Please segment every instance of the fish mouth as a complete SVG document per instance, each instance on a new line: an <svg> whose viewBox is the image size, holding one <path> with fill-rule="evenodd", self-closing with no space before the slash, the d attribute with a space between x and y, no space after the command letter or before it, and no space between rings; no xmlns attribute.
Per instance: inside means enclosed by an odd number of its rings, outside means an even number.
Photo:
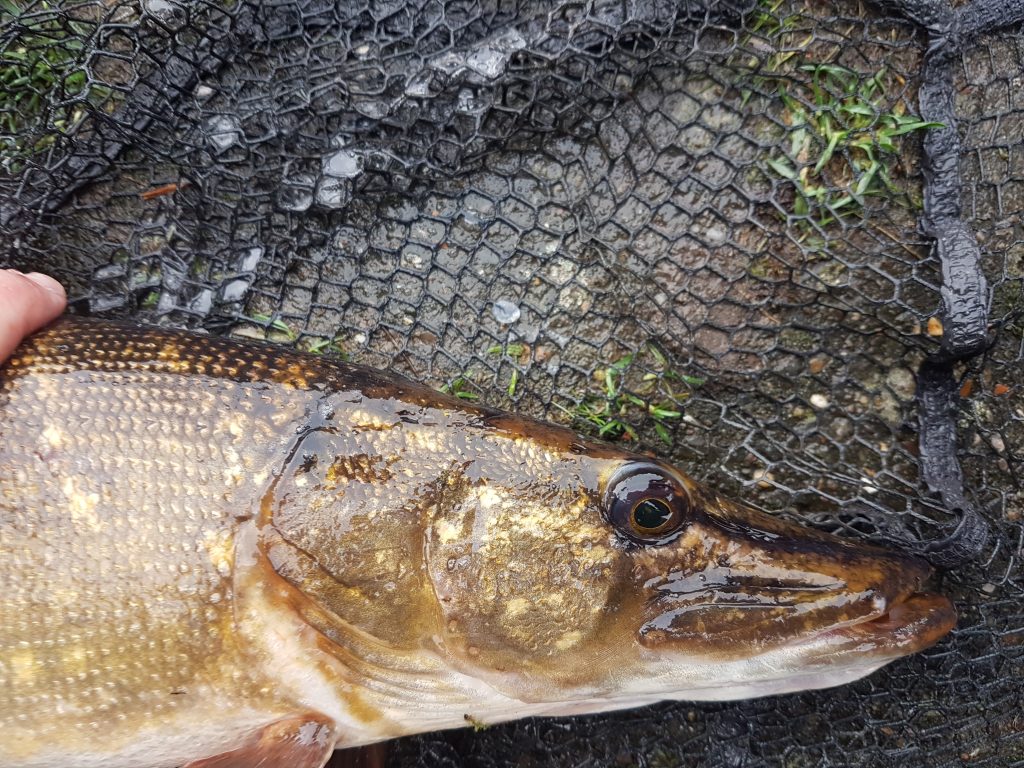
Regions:
<svg viewBox="0 0 1024 768"><path fill-rule="evenodd" d="M883 610L855 623L823 631L814 639L824 641L829 653L839 650L847 650L859 653L901 656L919 652L934 645L955 626L957 619L955 608L949 599L939 594L924 592L914 592L894 601Z"/></svg>

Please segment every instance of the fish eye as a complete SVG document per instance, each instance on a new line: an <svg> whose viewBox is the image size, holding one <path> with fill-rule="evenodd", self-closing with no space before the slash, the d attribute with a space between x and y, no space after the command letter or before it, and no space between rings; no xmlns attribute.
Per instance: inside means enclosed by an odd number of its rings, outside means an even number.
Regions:
<svg viewBox="0 0 1024 768"><path fill-rule="evenodd" d="M642 535L648 535L660 533L672 523L673 511L669 505L662 499L643 499L633 506L630 522L634 530Z"/></svg>
<svg viewBox="0 0 1024 768"><path fill-rule="evenodd" d="M609 521L621 535L637 543L650 544L667 543L681 530L687 521L689 509L689 498L677 480L670 476L667 471L653 463L636 463L627 466L613 477L608 487L606 502L606 514Z"/></svg>

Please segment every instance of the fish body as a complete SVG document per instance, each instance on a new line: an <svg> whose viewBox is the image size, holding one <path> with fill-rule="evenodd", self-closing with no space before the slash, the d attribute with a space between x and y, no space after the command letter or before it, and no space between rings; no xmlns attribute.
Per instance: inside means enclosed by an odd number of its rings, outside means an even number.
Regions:
<svg viewBox="0 0 1024 768"><path fill-rule="evenodd" d="M665 463L588 440L566 429L467 403L393 375L277 348L179 332L65 318L23 343L0 375L0 761L5 768L156 768L261 765L319 768L335 747L360 745L411 733L539 715L577 714L676 699L733 699L841 684L938 641L956 621L948 599L919 591L930 570L921 561L791 525L724 498Z"/></svg>

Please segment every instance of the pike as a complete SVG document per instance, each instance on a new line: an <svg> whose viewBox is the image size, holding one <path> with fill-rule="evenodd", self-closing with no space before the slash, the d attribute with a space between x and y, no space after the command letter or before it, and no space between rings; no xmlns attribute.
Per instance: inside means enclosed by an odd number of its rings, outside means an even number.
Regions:
<svg viewBox="0 0 1024 768"><path fill-rule="evenodd" d="M335 749L419 732L540 715L567 715L631 707L668 699L723 701L845 684L938 641L956 622L951 602L921 589L931 569L917 559L809 530L728 500L666 463L586 439L560 427L461 401L391 374L260 344L68 317L25 341L0 375L0 764L6 768L248 768L320 768Z"/></svg>

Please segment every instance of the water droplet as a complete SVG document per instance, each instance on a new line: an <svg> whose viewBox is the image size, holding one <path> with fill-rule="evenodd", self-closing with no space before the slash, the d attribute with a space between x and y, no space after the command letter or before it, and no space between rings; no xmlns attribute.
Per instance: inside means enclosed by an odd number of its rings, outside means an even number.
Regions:
<svg viewBox="0 0 1024 768"><path fill-rule="evenodd" d="M406 85L405 94L411 97L426 97L430 95L432 88L433 75L428 71L422 71L409 80Z"/></svg>
<svg viewBox="0 0 1024 768"><path fill-rule="evenodd" d="M490 79L496 78L505 71L508 61L507 55L490 47L486 47L473 53L467 57L466 64L472 69L484 77Z"/></svg>
<svg viewBox="0 0 1024 768"><path fill-rule="evenodd" d="M343 149L323 159L323 173L327 176L338 178L351 178L359 175L363 168L363 156L349 149Z"/></svg>
<svg viewBox="0 0 1024 768"><path fill-rule="evenodd" d="M242 279L235 279L223 285L221 289L221 300L225 302L231 302L240 301L245 295L250 285L248 280Z"/></svg>
<svg viewBox="0 0 1024 768"><path fill-rule="evenodd" d="M190 310L204 315L208 313L212 306L214 293L212 289L208 288L204 288L198 292L188 305Z"/></svg>
<svg viewBox="0 0 1024 768"><path fill-rule="evenodd" d="M286 211L303 212L309 209L313 202L314 196L313 191L315 180L311 174L298 174L293 177L282 179L282 185L277 200L278 206Z"/></svg>
<svg viewBox="0 0 1024 768"><path fill-rule="evenodd" d="M167 0L145 0L144 5L146 11L151 14L162 17L172 16L175 12L182 10L181 4Z"/></svg>
<svg viewBox="0 0 1024 768"><path fill-rule="evenodd" d="M489 102L472 91L468 89L463 89L459 92L456 109L460 112L466 114L472 114L481 113L485 111L489 105Z"/></svg>
<svg viewBox="0 0 1024 768"><path fill-rule="evenodd" d="M241 272L251 272L255 270L264 252L264 248L257 246L248 249L236 259L236 271Z"/></svg>
<svg viewBox="0 0 1024 768"><path fill-rule="evenodd" d="M382 118L388 114L390 110L390 105L386 102L375 100L371 101L358 101L354 106L357 111L366 117L373 119L378 119Z"/></svg>
<svg viewBox="0 0 1024 768"><path fill-rule="evenodd" d="M96 270L93 274L93 278L98 281L107 280L114 278L123 277L126 273L126 268L124 264L115 264L117 263L104 266Z"/></svg>
<svg viewBox="0 0 1024 768"><path fill-rule="evenodd" d="M241 136L240 124L236 118L230 116L223 115L212 118L207 124L208 140L217 153L225 151L238 142Z"/></svg>
<svg viewBox="0 0 1024 768"><path fill-rule="evenodd" d="M336 210L342 208L351 200L350 183L343 179L331 177L324 177L317 186L316 201L319 206Z"/></svg>
<svg viewBox="0 0 1024 768"><path fill-rule="evenodd" d="M492 314L498 322L507 325L513 324L520 318L521 314L520 308L515 304L506 300L496 300L492 307Z"/></svg>

